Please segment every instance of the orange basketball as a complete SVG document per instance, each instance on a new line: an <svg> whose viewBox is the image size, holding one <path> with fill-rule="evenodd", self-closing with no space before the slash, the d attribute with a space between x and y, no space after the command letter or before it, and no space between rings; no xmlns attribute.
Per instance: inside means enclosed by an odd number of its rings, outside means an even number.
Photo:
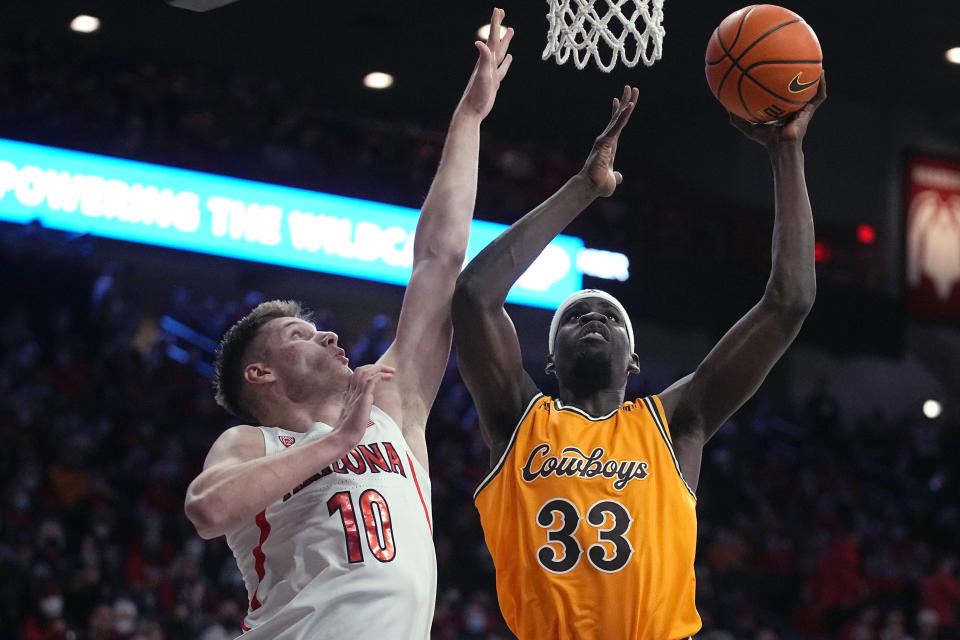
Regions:
<svg viewBox="0 0 960 640"><path fill-rule="evenodd" d="M780 6L763 4L747 6L727 16L714 31L707 46L705 57L706 80L714 94L727 110L745 119L756 122L768 122L777 120L801 108L816 95L822 68L822 52L817 36L808 24L797 14Z"/></svg>

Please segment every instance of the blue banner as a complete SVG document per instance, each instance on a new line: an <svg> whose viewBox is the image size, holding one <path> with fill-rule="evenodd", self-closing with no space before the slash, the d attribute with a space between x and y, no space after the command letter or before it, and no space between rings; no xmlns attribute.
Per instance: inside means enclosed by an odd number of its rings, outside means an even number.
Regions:
<svg viewBox="0 0 960 640"><path fill-rule="evenodd" d="M116 158L0 139L0 220L24 224L35 220L50 228L105 237L403 285L407 283L411 274L413 241L419 211L410 208ZM562 235L555 239L511 290L508 302L554 309L568 294L583 287L578 257L585 245L581 238ZM472 223L468 253L469 260L505 229L504 225L478 220Z"/></svg>

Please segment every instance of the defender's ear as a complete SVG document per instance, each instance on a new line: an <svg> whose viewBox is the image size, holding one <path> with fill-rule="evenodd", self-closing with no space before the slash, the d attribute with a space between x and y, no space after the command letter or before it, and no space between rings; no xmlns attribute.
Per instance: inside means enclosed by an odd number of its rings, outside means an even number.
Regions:
<svg viewBox="0 0 960 640"><path fill-rule="evenodd" d="M548 374L556 375L555 368L554 359L553 354L548 355L546 364L545 368L545 372Z"/></svg>
<svg viewBox="0 0 960 640"><path fill-rule="evenodd" d="M243 371L243 379L247 382L254 384L262 384L272 382L277 379L271 368L262 362L255 362L247 365Z"/></svg>

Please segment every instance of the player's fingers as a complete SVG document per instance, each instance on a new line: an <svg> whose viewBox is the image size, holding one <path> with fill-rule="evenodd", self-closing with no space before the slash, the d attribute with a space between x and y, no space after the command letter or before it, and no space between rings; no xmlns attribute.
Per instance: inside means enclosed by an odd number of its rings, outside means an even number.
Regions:
<svg viewBox="0 0 960 640"><path fill-rule="evenodd" d="M825 70L822 70L820 81L816 95L811 101L815 106L819 106L827 97L826 74Z"/></svg>
<svg viewBox="0 0 960 640"><path fill-rule="evenodd" d="M393 378L395 374L395 370L391 368L386 368L376 372L374 375L375 378L379 380L388 380Z"/></svg>
<svg viewBox="0 0 960 640"><path fill-rule="evenodd" d="M611 120L614 120L617 114L619 107L620 103L618 98L613 98L612 105Z"/></svg>
<svg viewBox="0 0 960 640"><path fill-rule="evenodd" d="M478 60L478 65L487 64L492 60L492 54L489 48L486 44L481 41L475 41L475 45L478 50L479 57Z"/></svg>
<svg viewBox="0 0 960 640"><path fill-rule="evenodd" d="M515 32L513 28L507 28L505 36L500 40L499 45L497 49L500 60L503 60L508 49Z"/></svg>
<svg viewBox="0 0 960 640"><path fill-rule="evenodd" d="M395 371L394 367L389 367L382 365L374 365L374 367L369 370L369 374L365 382L365 386L369 389L374 387L378 382L390 380L394 377Z"/></svg>
<svg viewBox="0 0 960 640"><path fill-rule="evenodd" d="M630 118L636 104L632 102L627 102L626 104L622 103L615 123L610 133L615 136L619 136L620 133L626 125Z"/></svg>
<svg viewBox="0 0 960 640"><path fill-rule="evenodd" d="M630 92L630 101L635 104L638 102L639 94L639 87L633 87Z"/></svg>
<svg viewBox="0 0 960 640"><path fill-rule="evenodd" d="M373 375L365 381L362 387L362 393L365 398L373 397L372 396L378 384L381 382L385 382L390 380L393 378L393 374L380 372Z"/></svg>
<svg viewBox="0 0 960 640"><path fill-rule="evenodd" d="M348 383L348 391L355 393L361 393L364 388L366 383L369 378L369 370L365 367L360 367L355 370Z"/></svg>
<svg viewBox="0 0 960 640"><path fill-rule="evenodd" d="M357 386L362 386L367 383L370 379L374 378L383 373L386 373L392 376L395 372L395 368L379 363L369 364L357 368L351 378L351 382L355 379Z"/></svg>
<svg viewBox="0 0 960 640"><path fill-rule="evenodd" d="M508 71L513 60L512 54L508 54L503 60L498 69L498 79L501 80L503 79Z"/></svg>
<svg viewBox="0 0 960 640"><path fill-rule="evenodd" d="M391 374L395 373L396 369L394 367L379 363L372 364L374 365L370 365L372 373L387 373Z"/></svg>
<svg viewBox="0 0 960 640"><path fill-rule="evenodd" d="M379 375L371 375L365 379L362 385L362 390L364 395L372 393L372 392L376 385L379 380Z"/></svg>
<svg viewBox="0 0 960 640"><path fill-rule="evenodd" d="M487 42L492 49L496 50L500 42L500 26L504 12L498 8L494 8L491 16L490 27L490 31L488 35Z"/></svg>

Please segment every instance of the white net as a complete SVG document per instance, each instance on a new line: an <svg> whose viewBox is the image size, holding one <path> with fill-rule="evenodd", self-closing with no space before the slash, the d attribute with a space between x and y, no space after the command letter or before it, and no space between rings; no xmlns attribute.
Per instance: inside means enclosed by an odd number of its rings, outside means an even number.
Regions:
<svg viewBox="0 0 960 640"><path fill-rule="evenodd" d="M546 0L549 7L547 15L548 24L547 45L542 55L544 61L553 56L558 64L563 64L572 56L577 69L583 69L592 57L601 70L608 72L619 62L628 67L633 67L642 59L647 67L661 58L665 30L662 25L664 0Z"/></svg>

